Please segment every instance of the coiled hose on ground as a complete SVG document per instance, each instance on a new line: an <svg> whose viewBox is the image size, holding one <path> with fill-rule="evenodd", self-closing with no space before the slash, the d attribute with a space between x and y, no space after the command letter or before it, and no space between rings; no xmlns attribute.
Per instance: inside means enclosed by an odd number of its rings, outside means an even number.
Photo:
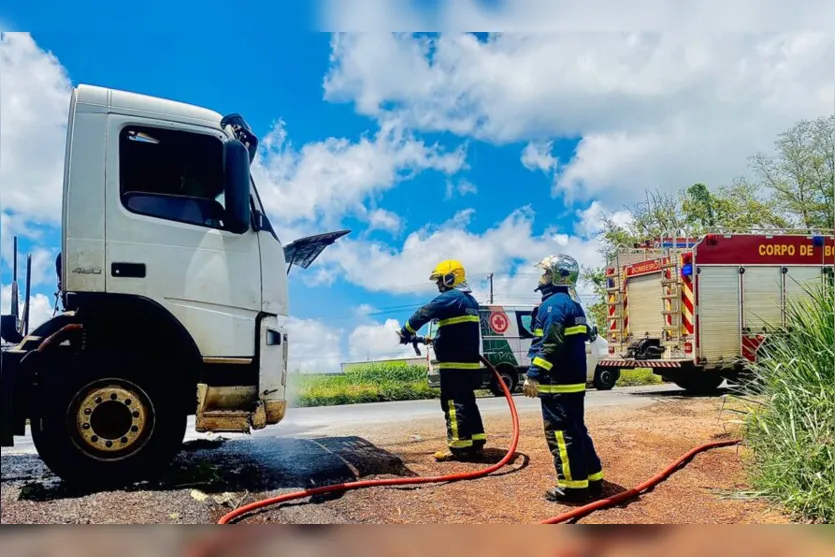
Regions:
<svg viewBox="0 0 835 557"><path fill-rule="evenodd" d="M217 524L226 524L248 513L274 505L317 495L374 487L413 485L432 483L441 483L475 479L486 476L505 466L514 456L519 441L520 429L518 413L512 395L494 366L481 355L481 362L493 372L507 400L511 414L513 432L511 445L506 454L498 463L477 471L437 476L356 481L307 489L257 501L238 508L220 518ZM736 439L710 443L694 448L647 481L634 488L605 499L601 499L545 520L540 524L556 524L579 518L597 510L618 504L637 495L662 481L698 453L713 448L738 444L741 440ZM207 557L219 547L213 542L201 544L190 553L190 557Z"/></svg>

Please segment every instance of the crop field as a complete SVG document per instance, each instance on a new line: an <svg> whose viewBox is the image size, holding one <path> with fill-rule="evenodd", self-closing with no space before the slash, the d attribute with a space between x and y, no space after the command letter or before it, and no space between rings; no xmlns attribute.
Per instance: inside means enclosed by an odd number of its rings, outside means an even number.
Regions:
<svg viewBox="0 0 835 557"><path fill-rule="evenodd" d="M289 398L296 407L325 406L360 403L382 402L439 398L439 391L428 386L426 368L422 366L387 362L369 364L338 375L296 374L289 377ZM623 370L616 386L636 386L661 384L661 378L648 369ZM477 391L477 396L486 397L493 396L488 390Z"/></svg>

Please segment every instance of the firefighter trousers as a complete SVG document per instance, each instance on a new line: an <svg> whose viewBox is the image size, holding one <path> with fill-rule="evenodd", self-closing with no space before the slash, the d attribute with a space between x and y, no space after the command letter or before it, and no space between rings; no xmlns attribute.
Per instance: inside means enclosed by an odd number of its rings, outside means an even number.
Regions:
<svg viewBox="0 0 835 557"><path fill-rule="evenodd" d="M549 449L553 456L557 475L557 487L564 491L576 489L585 489L589 487L589 481L601 481L603 477L602 466L584 422L584 392L574 393L540 394L545 436Z"/></svg>
<svg viewBox="0 0 835 557"><path fill-rule="evenodd" d="M480 412L476 402L475 391L481 384L481 370L471 370L445 369L440 371L440 382L441 406L445 416L447 435L447 443L450 451L454 454L463 454L475 449L483 448L486 443L486 436Z"/></svg>

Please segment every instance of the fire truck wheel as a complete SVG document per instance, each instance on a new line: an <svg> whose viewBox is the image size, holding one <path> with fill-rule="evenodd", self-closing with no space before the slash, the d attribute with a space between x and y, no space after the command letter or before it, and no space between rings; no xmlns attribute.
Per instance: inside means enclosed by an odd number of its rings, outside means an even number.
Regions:
<svg viewBox="0 0 835 557"><path fill-rule="evenodd" d="M615 386L620 374L620 370L610 367L598 366L596 369L593 384L597 390L610 390Z"/></svg>
<svg viewBox="0 0 835 557"><path fill-rule="evenodd" d="M675 384L684 389L690 394L701 395L714 394L725 378L717 374L705 372L676 380Z"/></svg>
<svg viewBox="0 0 835 557"><path fill-rule="evenodd" d="M141 480L150 479L160 473L180 449L187 425L187 417L179 390L170 384L170 375L159 371L164 367L158 362L149 362L141 357L107 356L87 357L72 364L39 371L39 415L31 420L33 440L40 457L50 470L69 484L91 488L123 486Z"/></svg>

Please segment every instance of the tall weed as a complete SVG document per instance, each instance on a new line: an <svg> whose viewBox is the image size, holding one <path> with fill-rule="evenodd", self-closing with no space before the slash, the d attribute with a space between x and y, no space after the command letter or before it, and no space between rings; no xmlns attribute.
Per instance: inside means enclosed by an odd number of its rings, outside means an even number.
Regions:
<svg viewBox="0 0 835 557"><path fill-rule="evenodd" d="M750 404L745 425L745 432L754 456L751 468L752 483L761 494L779 501L792 513L807 520L831 523L835 517L835 323L833 290L828 284L806 287L809 296L787 303L787 327L768 339L764 355L752 368L755 377L741 389L745 395L744 400L758 401Z"/></svg>

